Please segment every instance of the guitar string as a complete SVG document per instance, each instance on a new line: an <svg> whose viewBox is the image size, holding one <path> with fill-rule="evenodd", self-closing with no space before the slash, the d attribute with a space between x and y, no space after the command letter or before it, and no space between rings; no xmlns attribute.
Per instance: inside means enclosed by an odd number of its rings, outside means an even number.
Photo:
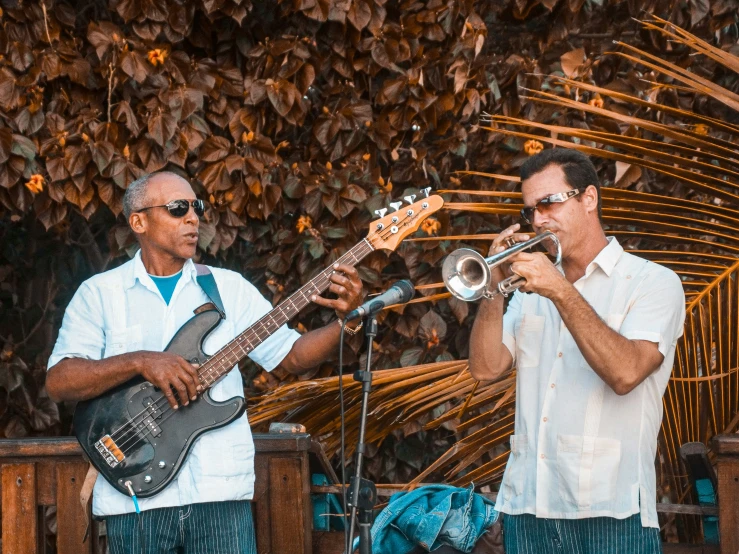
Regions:
<svg viewBox="0 0 739 554"><path fill-rule="evenodd" d="M148 436L154 433L145 425L145 419L151 412L151 405L163 415L176 412L171 407L161 408L169 403L164 395L160 395L156 401L133 417L129 422L110 435L114 441L119 441L132 431L134 436L127 438L118 448L125 454L125 449L129 449ZM244 332L222 348L220 352L227 351L229 355L234 353L237 346L242 352L240 359L251 351L244 349L244 341L253 350L275 331L269 329L270 323L266 320L271 319L271 324L276 325L271 316L272 310ZM212 373L216 372L217 376L205 387L209 387L222 376L217 373L231 367L237 363L219 361L209 364L207 360L202 366L211 366L199 375L207 380L211 378ZM350 257L354 258L354 265L374 250L366 238L362 242L357 245L363 247L357 250L357 255L354 254L355 247L338 259L336 263L343 263L344 259ZM322 293L330 284L330 275L329 271L333 272L332 268L328 268L316 277L316 284L321 283L320 287L308 294ZM314 288L309 286L313 280L290 296L295 298L299 293L307 300L304 288L309 291ZM257 345L253 346L246 336L251 329L258 340ZM267 330L267 334L262 338L259 333L263 330ZM293 309L295 309L294 301L288 298ZM365 247L369 247L368 251L359 253ZM162 423L171 416L171 414L161 421ZM387 233L383 230L380 235ZM113 434L118 435L113 439ZM145 431L142 436L141 430ZM118 434L123 431L122 435Z"/></svg>
<svg viewBox="0 0 739 554"><path fill-rule="evenodd" d="M121 444L118 448L125 454L125 449L129 449L148 436L154 434L144 423L145 417L138 422L130 421L128 425L123 425L129 427L124 435L133 430L133 436L126 438L126 441ZM166 418L162 419L161 423L165 422L176 411L167 406L168 402L164 396L161 394L154 404L157 408L161 408L164 406L165 408L161 410L162 418L165 414L169 414ZM354 263L358 263L362 259L368 254L374 250L366 240L364 245L369 246L369 250L366 253L360 254L359 259L351 250L339 259L337 263L341 263L346 256L352 255L350 256L355 259ZM260 343L271 335L275 331L271 331L263 324L262 329L254 330ZM327 272L332 269L330 267L323 271L324 275L317 276L316 283L320 281L325 281L319 290L325 290L330 282L329 278L331 273ZM227 368L233 367L234 364L227 363L225 366L221 361L218 366L210 369L205 373L210 373L214 370L220 371ZM233 354L236 341L235 339L225 346L222 350L226 350L226 347ZM268 332L264 338L260 337L258 333L265 328ZM243 345L243 340L239 340L238 343L239 348L244 352ZM139 413L146 416L146 412L150 412L148 408ZM263 320L261 320L252 326L253 330ZM245 333L236 339L242 339ZM163 404L159 405L159 400L163 400ZM266 314L262 319L264 319L270 314ZM310 286L308 290L313 289ZM213 382L219 378L219 375ZM133 443L129 442L134 439ZM319 281L318 277L322 277ZM137 419L135 415L133 419ZM117 440L121 440L120 436ZM304 292L303 295L305 297Z"/></svg>
<svg viewBox="0 0 739 554"><path fill-rule="evenodd" d="M205 387L209 387L223 375L218 375L210 382L213 372L217 373L229 367L233 367L237 362L224 364L223 360L210 362L214 358L220 353L233 355L237 346L242 352L241 358L250 351L244 349L244 343L247 343L247 348L253 349L273 334L274 330L269 330L270 322L276 325L270 311L248 329L227 344L218 352L203 364L205 370L199 376L201 382L206 381ZM157 400L137 414L131 420L109 435L115 441L120 441L127 434L133 430L135 438L150 413L153 406L156 411L169 403L164 395L159 395ZM308 293L322 292L330 283L329 277L331 273L326 273L332 268L328 268L293 294L291 298L301 294L306 301L306 291L311 291L315 286L308 286L315 282L316 291ZM350 256L355 259L355 264L367 254L360 254L361 258L358 259L351 250L337 261L341 264L345 258ZM256 335L257 345L252 347L251 337L247 338L247 335ZM128 446L127 440L118 448L122 450ZM296 308L294 301L289 298L292 309ZM267 334L263 337L259 334L266 329ZM119 433L125 429L123 435Z"/></svg>
<svg viewBox="0 0 739 554"><path fill-rule="evenodd" d="M125 428L128 427L124 433L118 437L118 441L132 430L134 434L131 438L136 439L131 445L128 438L118 447L125 456L124 448L132 448L142 440L149 436L153 436L153 432L144 424L147 413L151 413L151 405L158 409L167 405L168 401L164 395L160 395L154 403L140 412L120 428L112 433L111 436L118 433ZM241 358L252 350L244 351L243 343L249 331L253 329L253 334L256 334L258 341L257 345L253 347L248 339L247 341L248 347L253 349L273 334L276 329L272 331L269 330L269 323L265 322L269 318L271 319L272 310L265 315L248 329L226 345L217 353L213 357L228 349L229 354L234 354L234 346L238 345L242 352ZM339 258L336 263L342 263L345 257L351 256L354 260L352 265L356 265L360 261L367 255L376 249L372 246L367 238L356 246L369 247L368 251L360 254L358 249L359 258L354 255L355 246ZM332 268L327 268L315 279L318 284L319 276L321 281L326 281L315 291L308 294L322 293L330 285L330 274L333 273ZM224 367L221 362L210 364L214 367L209 368L198 377L203 376L210 379L209 374L214 371L219 372L238 363L238 359L234 364L227 363ZM291 299L299 293L307 300L306 293L301 289L305 288L309 291L312 287L307 286L314 280L312 280L288 298L294 309L296 307ZM162 424L176 412L170 407L161 410ZM377 233L381 238L386 239L392 232L389 227ZM268 332L264 338L260 337L258 332L265 328ZM212 382L205 385L209 387L223 375L217 375ZM407 226L408 222L398 221L399 226ZM162 400L164 401L160 406L159 403ZM271 323L275 324L274 318ZM208 364L207 360L203 365ZM140 418L139 422L134 421ZM261 328L256 327L261 324ZM331 273L327 273L330 269ZM143 430L143 434L139 431ZM140 428L143 424L143 429Z"/></svg>

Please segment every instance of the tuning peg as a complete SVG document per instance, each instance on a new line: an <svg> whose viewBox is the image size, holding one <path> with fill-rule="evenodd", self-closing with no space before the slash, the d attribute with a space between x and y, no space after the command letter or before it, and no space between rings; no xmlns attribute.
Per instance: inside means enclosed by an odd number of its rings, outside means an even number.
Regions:
<svg viewBox="0 0 739 554"><path fill-rule="evenodd" d="M379 218L383 218L388 210L386 209L388 208L383 208L381 209L375 210L375 212L374 212Z"/></svg>
<svg viewBox="0 0 739 554"><path fill-rule="evenodd" d="M431 189L432 191L431 187L426 187L428 188L421 189L421 191L428 199Z"/></svg>
<svg viewBox="0 0 739 554"><path fill-rule="evenodd" d="M392 202L389 204L396 212L402 206L402 202Z"/></svg>
<svg viewBox="0 0 739 554"><path fill-rule="evenodd" d="M404 197L404 199L408 204L412 204L414 201L416 197L416 195L411 195Z"/></svg>

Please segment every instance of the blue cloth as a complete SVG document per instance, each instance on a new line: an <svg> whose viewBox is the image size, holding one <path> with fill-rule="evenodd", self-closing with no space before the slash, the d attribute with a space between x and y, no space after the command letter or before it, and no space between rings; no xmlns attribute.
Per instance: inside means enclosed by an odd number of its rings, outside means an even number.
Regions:
<svg viewBox="0 0 739 554"><path fill-rule="evenodd" d="M498 518L498 513L494 508L494 503L474 492L473 485L466 489L443 485L428 485L409 492L397 493L391 497L389 504L377 517L372 528L372 554L404 554L419 546L430 552L446 545L466 553L470 553L476 542L483 534Z"/></svg>
<svg viewBox="0 0 739 554"><path fill-rule="evenodd" d="M177 284L183 272L181 271L173 275L164 277L151 275L150 276L160 292L166 304L168 305Z"/></svg>

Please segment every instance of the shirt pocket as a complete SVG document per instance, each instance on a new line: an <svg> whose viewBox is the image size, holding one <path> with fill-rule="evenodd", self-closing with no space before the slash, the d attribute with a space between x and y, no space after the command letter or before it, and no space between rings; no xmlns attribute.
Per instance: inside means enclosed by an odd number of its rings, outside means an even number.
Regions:
<svg viewBox="0 0 739 554"><path fill-rule="evenodd" d="M567 505L576 509L589 509L592 505L611 501L615 498L621 455L621 442L617 439L570 435L557 435L557 470L562 498Z"/></svg>
<svg viewBox="0 0 739 554"><path fill-rule="evenodd" d="M143 344L142 335L142 329L140 324L129 327L105 330L105 347L104 358L124 353L140 350Z"/></svg>
<svg viewBox="0 0 739 554"><path fill-rule="evenodd" d="M503 482L505 486L505 499L508 500L521 495L524 491L526 472L526 466L529 448L527 435L511 435L510 438L511 451Z"/></svg>
<svg viewBox="0 0 739 554"><path fill-rule="evenodd" d="M216 431L209 431L200 437L196 448L190 453L190 466L196 480L198 476L209 477L231 477L247 473L250 463L253 469L254 451L253 445L243 442L234 445L232 439Z"/></svg>
<svg viewBox="0 0 739 554"><path fill-rule="evenodd" d="M517 358L516 366L520 368L529 367L535 367L539 365L543 339L543 332L545 320L544 316L532 314L524 314L518 329L516 338Z"/></svg>

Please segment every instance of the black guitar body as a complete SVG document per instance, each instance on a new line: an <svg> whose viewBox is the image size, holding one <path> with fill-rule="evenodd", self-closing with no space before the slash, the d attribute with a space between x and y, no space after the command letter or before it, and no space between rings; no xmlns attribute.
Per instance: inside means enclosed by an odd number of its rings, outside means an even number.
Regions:
<svg viewBox="0 0 739 554"><path fill-rule="evenodd" d="M130 495L129 485L137 496L145 498L155 495L168 485L177 474L197 437L206 432L226 425L241 416L245 410L245 400L238 396L224 402L215 402L210 396L210 389L186 406L179 404L178 410L172 410L161 391L142 378L138 377L110 390L99 397L79 403L74 414L75 434L94 467L121 493ZM197 314L178 330L165 350L179 355L192 363L202 364L209 358L203 351L203 342L221 321L217 310L208 310Z"/></svg>

